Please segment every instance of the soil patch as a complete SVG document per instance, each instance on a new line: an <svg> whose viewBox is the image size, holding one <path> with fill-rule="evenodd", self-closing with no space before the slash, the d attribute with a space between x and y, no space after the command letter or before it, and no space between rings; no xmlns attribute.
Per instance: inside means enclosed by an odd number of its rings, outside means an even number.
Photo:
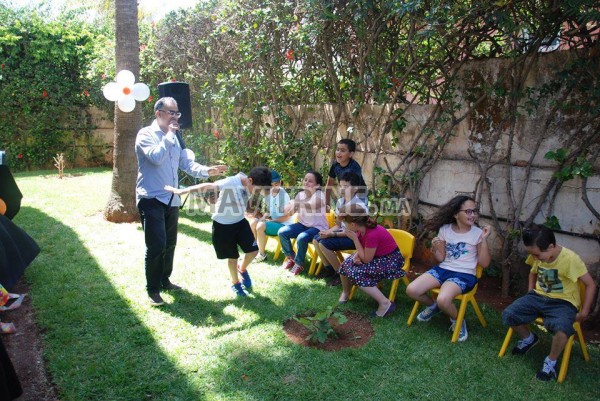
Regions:
<svg viewBox="0 0 600 401"><path fill-rule="evenodd" d="M338 334L338 338L328 338L325 343L313 342L306 341L306 337L311 333L308 329L300 323L292 319L285 321L283 327L285 333L290 340L297 344L327 351L337 351L348 347L359 348L368 342L374 333L372 326L368 318L359 313L351 311L342 311L348 320L340 326L335 319L331 320L331 324L334 330Z"/></svg>
<svg viewBox="0 0 600 401"><path fill-rule="evenodd" d="M42 337L35 320L35 314L32 307L30 298L26 296L21 306L15 310L3 312L0 317L4 323L15 323L17 333L3 335L2 339L4 343L23 388L23 394L16 400L21 401L53 401L58 400L57 393L46 370L43 356ZM10 290L14 293L27 293L30 288L22 281Z"/></svg>

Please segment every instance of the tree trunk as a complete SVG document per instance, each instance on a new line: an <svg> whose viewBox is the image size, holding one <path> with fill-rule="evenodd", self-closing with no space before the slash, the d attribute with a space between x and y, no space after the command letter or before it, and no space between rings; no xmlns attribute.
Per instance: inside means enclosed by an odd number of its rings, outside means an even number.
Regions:
<svg viewBox="0 0 600 401"><path fill-rule="evenodd" d="M136 135L141 127L142 117L140 104L136 105L134 111L127 113L121 112L115 104L113 167L113 173L111 193L104 211L104 216L108 221L120 223L137 221L139 216L135 202L135 185L137 174L137 166L134 146ZM115 48L116 72L126 69L132 72L138 80L140 67L139 52L138 12L137 0L115 0L115 33L116 43Z"/></svg>

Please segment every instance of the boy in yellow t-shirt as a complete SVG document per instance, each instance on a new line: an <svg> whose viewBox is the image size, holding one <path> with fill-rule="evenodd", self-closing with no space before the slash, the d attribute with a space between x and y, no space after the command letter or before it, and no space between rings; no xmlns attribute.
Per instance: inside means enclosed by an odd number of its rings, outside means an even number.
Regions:
<svg viewBox="0 0 600 401"><path fill-rule="evenodd" d="M516 300L503 311L502 317L504 324L511 326L521 339L513 349L512 354L523 355L539 342L538 336L530 330L529 323L539 317L543 318L545 328L553 334L551 349L536 377L544 382L556 379L555 365L566 344L569 337L574 334L573 323L587 318L592 304L595 288L595 284L585 265L578 255L572 251L556 244L554 233L547 227L537 225L523 231L522 240L529 255L525 262L531 266L529 277L529 292ZM584 300L580 300L579 281L586 285Z"/></svg>

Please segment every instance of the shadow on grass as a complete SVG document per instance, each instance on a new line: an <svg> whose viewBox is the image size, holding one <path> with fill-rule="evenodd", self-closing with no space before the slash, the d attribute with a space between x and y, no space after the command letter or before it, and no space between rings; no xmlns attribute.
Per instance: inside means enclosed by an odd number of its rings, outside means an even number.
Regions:
<svg viewBox="0 0 600 401"><path fill-rule="evenodd" d="M163 352L144 323L130 309L129 301L121 297L79 237L70 227L34 208L22 207L19 216L19 223L39 244L42 252L26 272L31 288L31 298L37 314L36 318L45 336L45 349L49 368L63 399L126 400L154 399L156 395L163 398L169 394L178 394L171 399L202 399L204 394L188 383L187 379ZM151 313L162 313L154 308Z"/></svg>

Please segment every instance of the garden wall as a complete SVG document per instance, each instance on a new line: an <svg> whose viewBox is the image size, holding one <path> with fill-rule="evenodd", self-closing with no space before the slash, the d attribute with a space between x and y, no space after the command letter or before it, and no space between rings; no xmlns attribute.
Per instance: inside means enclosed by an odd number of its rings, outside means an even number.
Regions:
<svg viewBox="0 0 600 401"><path fill-rule="evenodd" d="M511 200L507 189L508 176L517 194L527 185L522 218L529 214L543 189L552 177L556 162L543 158L547 152L562 147L569 147L564 138L571 138L572 122L578 119L577 113L561 116L551 115L551 104L541 105L531 116L524 113L517 117L514 142L507 159L509 128L506 116L507 105L497 101L485 102L453 129L453 135L443 150L441 158L425 176L419 195L421 203L419 212L426 216L437 206L459 193L473 193L481 176L475 156L484 158L491 153L492 166L488 173L494 209L500 219L506 218ZM410 144L434 109L433 105L407 105L405 116L407 123L397 143L393 144L391 136L380 137L379 117L385 106L367 105L362 107L358 116L353 116L351 106L347 105L334 133L335 139L330 143L324 143L315 160L316 168L329 164L337 139L350 136L358 142L358 150L355 157L362 166L366 182L372 187L375 166L397 168ZM558 241L578 253L589 266L600 264L600 244L597 238L600 228L599 222L582 201L581 180L577 178L565 182L555 200L552 214L559 219L562 232L558 234ZM465 70L469 77L464 85L491 85L507 70L509 61L496 59L471 63ZM532 66L527 79L527 86L537 87L549 79L550 72L566 63L571 56L569 52L556 52L539 58L539 64ZM303 113L302 121L317 121L325 127L333 127L337 110L335 105L314 105L308 107L294 106L289 109L297 117ZM600 207L600 164L594 165L594 175L587 180L587 194L591 204ZM113 140L112 122L95 113L98 128L93 135L109 143ZM485 223L490 214L487 193L483 194L481 208L481 220ZM492 236L490 243L494 254L499 255L501 243ZM543 132L539 129L549 117L558 121ZM539 137L543 136L540 149L529 163ZM545 207L534 222L546 222ZM527 166L531 167L529 178L525 178ZM499 139L489 142L497 133ZM106 158L110 161L112 157L111 151ZM463 101L464 109L470 105ZM402 172L401 165L398 174Z"/></svg>

